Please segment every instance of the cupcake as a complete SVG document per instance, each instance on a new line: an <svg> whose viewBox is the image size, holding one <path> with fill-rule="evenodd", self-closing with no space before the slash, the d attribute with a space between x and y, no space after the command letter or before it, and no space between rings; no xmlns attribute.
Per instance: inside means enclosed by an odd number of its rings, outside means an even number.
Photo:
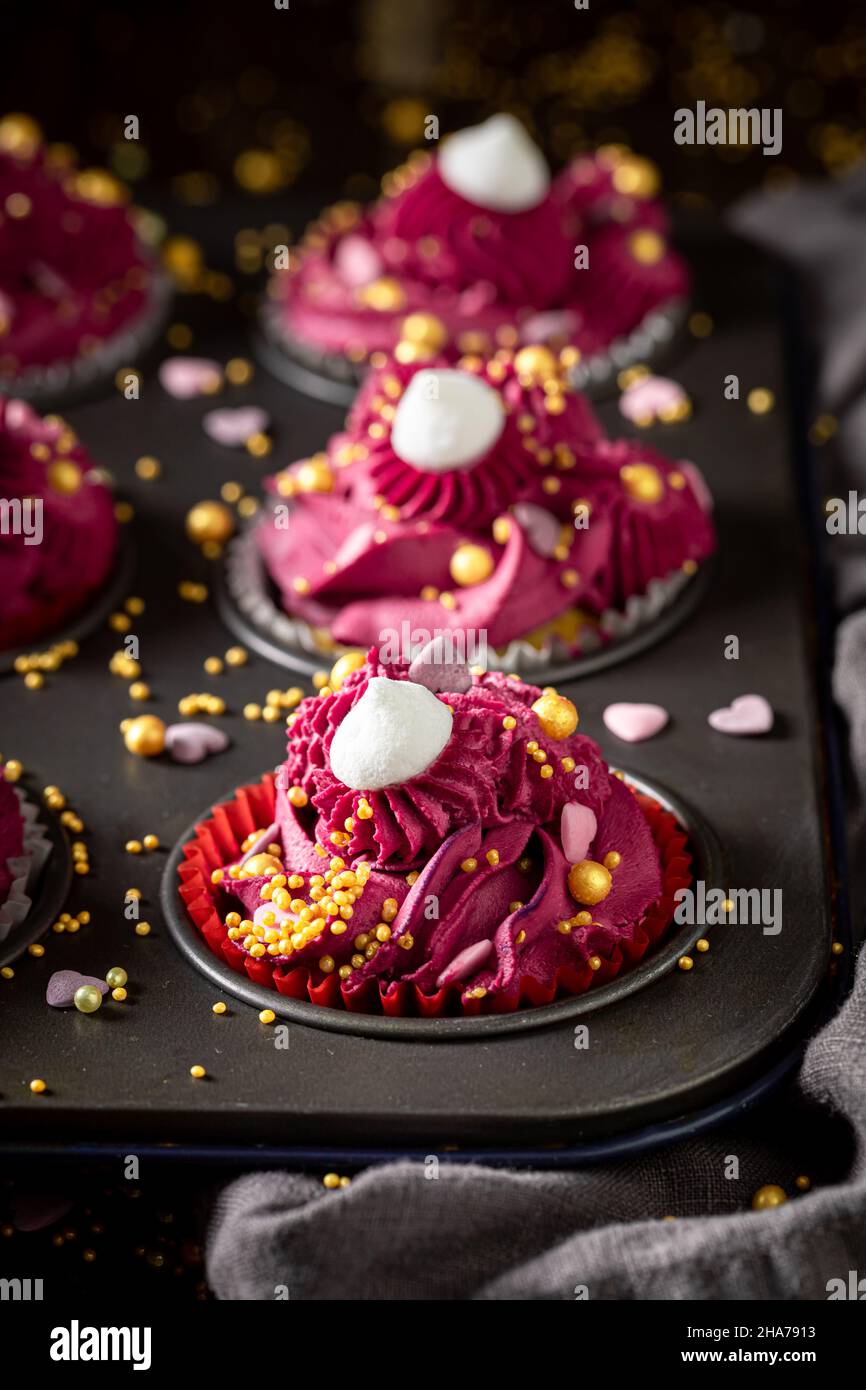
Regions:
<svg viewBox="0 0 866 1390"><path fill-rule="evenodd" d="M5 776L6 768L0 763L0 946L4 959L14 958L15 951L10 952L6 943L27 919L32 907L32 896L36 890L40 873L51 851L51 846L39 821L37 808Z"/></svg>
<svg viewBox="0 0 866 1390"><path fill-rule="evenodd" d="M166 301L165 280L141 238L122 183L102 170L76 170L68 147L45 146L37 124L18 114L0 120L0 391L34 399L54 400L111 372L134 356L158 328Z"/></svg>
<svg viewBox="0 0 866 1390"><path fill-rule="evenodd" d="M504 1012L582 992L639 960L672 919L675 891L690 882L687 840L670 815L610 771L594 741L577 732L578 713L569 699L499 673L472 675L467 667L447 661L434 643L411 664L383 662L375 651L335 669L330 687L303 702L290 721L287 755L265 811L271 823L252 823L243 797L201 826L185 848L182 895L213 951L255 982L328 1007L401 1014Z"/></svg>
<svg viewBox="0 0 866 1390"><path fill-rule="evenodd" d="M255 542L286 613L328 642L365 648L384 641L384 633L409 629L481 633L493 664L538 664L591 651L656 616L714 549L709 493L692 463L672 463L640 442L607 440L587 401L571 388L561 361L547 348L533 347L487 359L463 358L454 366L392 363L371 374L349 416L346 431L332 438L322 453L301 461L271 479L272 504L256 525Z"/></svg>
<svg viewBox="0 0 866 1390"><path fill-rule="evenodd" d="M367 210L345 202L325 211L307 232L285 271L274 274L265 322L268 337L298 363L336 382L357 384L362 367L394 351L407 362L440 350L453 360L465 352L492 353L497 348L542 343L555 348L579 385L597 384L668 339L688 293L689 278L685 265L666 240L666 217L656 198L654 167L619 147L605 147L595 156L578 159L553 181L543 157L514 117L500 115L445 140L436 155L420 154L385 179L383 198Z"/></svg>
<svg viewBox="0 0 866 1390"><path fill-rule="evenodd" d="M112 490L68 425L57 417L40 418L27 403L0 398L0 496L4 500L0 530L0 651L18 647L46 637L81 610L104 585L114 566L117 546L117 529Z"/></svg>

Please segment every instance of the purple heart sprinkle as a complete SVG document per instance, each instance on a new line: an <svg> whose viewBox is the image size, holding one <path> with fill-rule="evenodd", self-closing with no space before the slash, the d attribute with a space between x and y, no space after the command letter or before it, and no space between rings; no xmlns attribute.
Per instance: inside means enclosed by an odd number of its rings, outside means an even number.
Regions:
<svg viewBox="0 0 866 1390"><path fill-rule="evenodd" d="M94 977L83 975L73 970L63 970L52 973L46 988L46 1001L51 1007L60 1008L72 1007L76 990L85 985L97 986L103 996L108 993L109 986L105 981Z"/></svg>
<svg viewBox="0 0 866 1390"><path fill-rule="evenodd" d="M222 752L229 746L229 739L222 730L202 723L177 723L169 726L165 731L165 747L174 761L186 764L193 764L201 761L210 754Z"/></svg>
<svg viewBox="0 0 866 1390"><path fill-rule="evenodd" d="M202 421L204 432L216 442L229 447L242 447L252 435L265 432L270 426L270 417L268 412L257 406L227 407L216 409L205 414Z"/></svg>
<svg viewBox="0 0 866 1390"><path fill-rule="evenodd" d="M409 680L425 687L433 693L463 694L472 687L472 675L466 663L454 660L451 643L447 637L438 636L431 639L414 658L409 667L408 674Z"/></svg>

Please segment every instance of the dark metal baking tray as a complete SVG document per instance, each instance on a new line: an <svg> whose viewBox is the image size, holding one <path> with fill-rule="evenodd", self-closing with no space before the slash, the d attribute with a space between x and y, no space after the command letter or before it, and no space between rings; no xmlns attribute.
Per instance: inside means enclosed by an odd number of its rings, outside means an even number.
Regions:
<svg viewBox="0 0 866 1390"><path fill-rule="evenodd" d="M261 659L212 680L200 663L234 641L212 610L179 602L176 583L205 574L180 525L185 509L232 478L255 492L259 476L313 449L339 424L340 411L294 395L263 374L231 401L262 403L277 421L273 457L257 462L220 448L202 435L200 417L214 402L172 402L150 381L138 404L112 398L70 413L83 439L133 495L142 564L136 586L149 605L138 625L154 711L172 719L180 695L217 687L229 704L231 749L193 768L126 755L116 724L136 708L106 667L117 637L107 632L84 644L79 658L37 693L3 683L3 753L19 757L42 783L58 782L89 825L94 876L76 881L71 907L89 906L92 924L73 937L52 937L42 960L26 960L1 990L0 1126L8 1144L140 1144L232 1148L396 1150L446 1144L502 1149L568 1145L571 1155L630 1150L726 1113L730 1096L755 1096L792 1056L825 996L834 923L823 719L816 698L818 652L812 600L812 553L805 541L793 469L777 310L765 265L754 251L712 235L688 243L699 276L696 305L714 314L717 331L688 350L674 370L696 403L691 421L646 432L655 447L699 462L716 496L721 551L714 581L700 609L664 641L629 663L563 687L578 702L584 730L598 739L607 758L679 795L719 836L732 886L784 889L784 929L773 938L745 926L713 929L711 949L688 974L675 970L589 1016L590 1047L575 1049L572 1020L505 1036L427 1043L341 1034L291 1023L288 1050L280 1050L252 1006L230 999L226 1016L210 1012L219 991L184 960L162 920L157 899L166 856L126 857L123 842L151 830L171 846L197 811L282 759L282 726L246 723L240 709L280 681L279 672ZM130 972L130 1000L88 1017L46 1009L43 989L50 971L70 966L95 975L119 963ZM671 725L652 741L626 748L605 732L601 711L612 700L655 700L671 710ZM707 713L752 689L766 695L778 713L774 732L761 739L729 739L708 729ZM121 911L125 886L141 886L152 935L138 939ZM226 328L197 337L194 351L225 358L238 352L237 331ZM164 462L159 483L137 483L131 464L146 449ZM773 389L778 407L762 417L749 413L744 396L753 385ZM600 411L611 432L628 432L610 402ZM742 400L724 399L724 377L739 374ZM724 640L732 632L740 638L740 660L724 660ZM32 1076L44 1076L49 1092L33 1097L26 1086ZM195 1061L209 1071L205 1082L188 1076Z"/></svg>

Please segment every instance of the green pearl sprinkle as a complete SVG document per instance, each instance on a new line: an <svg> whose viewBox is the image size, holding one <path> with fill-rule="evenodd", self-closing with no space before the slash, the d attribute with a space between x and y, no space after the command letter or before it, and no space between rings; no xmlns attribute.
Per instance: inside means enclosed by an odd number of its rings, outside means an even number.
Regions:
<svg viewBox="0 0 866 1390"><path fill-rule="evenodd" d="M102 993L98 987L91 985L82 985L75 991L74 998L75 1007L81 1012L87 1014L93 1013L101 1007L102 1001Z"/></svg>
<svg viewBox="0 0 866 1390"><path fill-rule="evenodd" d="M126 985L128 980L128 973L121 967L113 967L108 972L105 978L110 988L120 988Z"/></svg>

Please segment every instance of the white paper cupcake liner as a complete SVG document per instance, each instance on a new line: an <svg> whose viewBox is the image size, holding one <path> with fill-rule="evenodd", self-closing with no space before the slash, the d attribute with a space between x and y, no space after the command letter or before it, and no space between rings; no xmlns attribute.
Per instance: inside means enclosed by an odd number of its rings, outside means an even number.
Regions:
<svg viewBox="0 0 866 1390"><path fill-rule="evenodd" d="M554 670L560 678L619 660L653 640L656 626L659 639L674 624L672 609L681 607L683 617L703 591L706 565L692 576L678 569L667 576L650 581L646 593L630 597L623 610L609 609L583 627L578 648L552 633L537 644L522 636L501 649L488 648L488 668L549 677ZM229 627L262 654L286 666L311 673L351 647L340 644L306 622L282 611L257 544L254 525L241 532L228 546L223 559L216 591L220 612Z"/></svg>
<svg viewBox="0 0 866 1390"><path fill-rule="evenodd" d="M0 908L0 942L5 942L11 932L22 925L30 912L41 874L53 847L45 829L39 818L39 809L16 786L15 793L18 800L23 823L23 846L21 855L8 859L7 866L13 877L7 898Z"/></svg>

